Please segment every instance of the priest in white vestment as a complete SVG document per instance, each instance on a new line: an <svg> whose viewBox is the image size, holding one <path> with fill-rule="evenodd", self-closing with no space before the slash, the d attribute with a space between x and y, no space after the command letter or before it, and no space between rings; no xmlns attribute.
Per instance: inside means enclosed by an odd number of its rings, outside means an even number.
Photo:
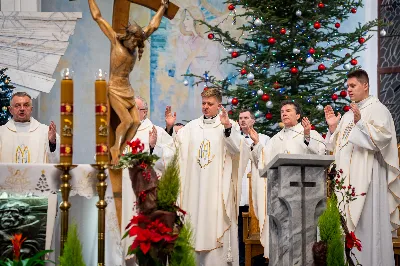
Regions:
<svg viewBox="0 0 400 266"><path fill-rule="evenodd" d="M345 209L347 224L350 231L354 231L357 238L361 240L362 250L353 249L359 262L364 266L387 266L394 265L394 257L392 241L392 234L396 237L396 230L400 225L398 208L400 201L399 163L394 122L388 109L374 96L369 96L369 81L368 74L363 70L357 70L348 74L348 95L353 102L350 110L341 118L340 113L336 116L331 106L325 106L325 112L326 120L329 126L329 132L326 138L328 148L334 152L337 169L342 169L342 176L346 177L345 186L351 184L355 189L355 194L367 193L365 197L359 196L355 201L351 201Z"/></svg>
<svg viewBox="0 0 400 266"><path fill-rule="evenodd" d="M241 178L239 156L243 140L238 126L235 122L230 120L225 109L221 106L222 96L218 89L211 88L202 92L202 108L203 116L190 122L180 129L176 137L176 144L179 150L181 186L180 207L187 212L187 218L192 224L194 236L194 247L197 259L197 266L208 266L239 265L238 258L238 231L237 227L238 207L238 201L240 197ZM221 114L218 113L222 109Z"/></svg>
<svg viewBox="0 0 400 266"><path fill-rule="evenodd" d="M144 152L149 152L152 154L158 155L160 159L156 161L154 169L160 178L166 166L173 157L175 151L175 147L173 139L163 128L152 124L152 122L147 118L148 108L147 102L141 97L137 96L135 99L136 105L139 110L139 112L141 123L135 136L133 139L139 139L144 145ZM121 234L124 235L126 226L129 223L133 216L137 214L134 208L136 200L135 195L133 191L128 169L124 169L122 177L122 229ZM128 237L122 240L124 256L127 254L129 246L133 243L133 239ZM125 265L134 265L132 259L128 260ZM124 152L130 151L128 146ZM130 256L125 259L133 258Z"/></svg>
<svg viewBox="0 0 400 266"><path fill-rule="evenodd" d="M253 154L251 152L255 145L260 145L264 148L270 138L266 135L256 132L253 127L255 120L254 114L249 110L244 109L239 112L239 123L244 141L246 152L242 153L241 160L245 160L248 162L246 166L244 174L242 178L242 190L240 199L238 223L239 231L238 230L239 238L239 263L244 265L245 261L245 245L243 241L243 221L242 212L249 212L249 174L251 174L251 184L253 189L259 185L264 186L265 179L260 179L259 172L257 166L257 161L253 158ZM257 194L252 193L252 204L258 220L257 211L258 207L257 202Z"/></svg>
<svg viewBox="0 0 400 266"><path fill-rule="evenodd" d="M290 100L281 102L281 118L284 128L269 140L265 147L261 145L255 145L252 154L254 161L258 162L258 168L262 169L278 154L284 153L291 154L316 154L325 155L325 146L323 137L316 131L311 129L311 123L307 117L302 118L302 123L297 122L301 119L301 108L299 104ZM264 257L269 257L269 220L267 216L267 178L259 178L256 185L252 187L253 198L257 207L257 216L259 220L260 230L260 235L261 242L264 247Z"/></svg>
<svg viewBox="0 0 400 266"><path fill-rule="evenodd" d="M60 139L56 131L56 127L53 121L49 126L42 124L32 117L31 118L32 109L33 109L31 96L24 92L17 92L11 97L9 110L13 117L4 125L0 127L0 163L59 163L60 155L59 149L60 143Z"/></svg>

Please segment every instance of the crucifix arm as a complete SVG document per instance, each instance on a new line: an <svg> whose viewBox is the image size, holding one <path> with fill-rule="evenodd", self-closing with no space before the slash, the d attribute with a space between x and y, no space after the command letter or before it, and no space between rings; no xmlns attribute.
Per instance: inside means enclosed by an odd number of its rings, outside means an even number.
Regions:
<svg viewBox="0 0 400 266"><path fill-rule="evenodd" d="M88 0L89 6L90 11L93 19L97 22L100 28L107 37L113 44L116 40L116 34L109 23L103 18L95 0Z"/></svg>
<svg viewBox="0 0 400 266"><path fill-rule="evenodd" d="M148 26L144 29L144 32L147 39L153 32L157 30L161 22L163 16L168 7L168 0L163 0L160 2L162 2L161 6L150 22Z"/></svg>

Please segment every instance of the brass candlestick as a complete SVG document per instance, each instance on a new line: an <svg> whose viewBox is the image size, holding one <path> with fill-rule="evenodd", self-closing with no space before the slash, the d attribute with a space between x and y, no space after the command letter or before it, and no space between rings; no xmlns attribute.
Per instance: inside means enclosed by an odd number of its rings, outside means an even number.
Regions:
<svg viewBox="0 0 400 266"><path fill-rule="evenodd" d="M99 198L99 200L96 205L98 209L98 266L104 266L105 256L105 210L107 206L107 202L104 200L107 187L106 181L107 177L105 170L108 166L104 163L100 163L91 165L98 171L97 176L98 182L96 186Z"/></svg>
<svg viewBox="0 0 400 266"><path fill-rule="evenodd" d="M63 172L61 176L61 182L60 188L62 196L62 201L59 206L61 213L61 221L60 244L60 255L64 254L63 253L64 245L67 239L68 228L69 210L72 204L68 200L71 189L71 186L69 182L71 178L70 171L78 165L65 164L60 164L54 166Z"/></svg>

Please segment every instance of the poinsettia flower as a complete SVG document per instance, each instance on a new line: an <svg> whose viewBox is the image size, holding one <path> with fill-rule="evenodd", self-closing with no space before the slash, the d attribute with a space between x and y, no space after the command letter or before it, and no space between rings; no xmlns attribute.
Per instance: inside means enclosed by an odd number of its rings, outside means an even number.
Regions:
<svg viewBox="0 0 400 266"><path fill-rule="evenodd" d="M14 259L15 261L19 261L20 257L20 252L22 244L26 239L26 236L23 240L22 238L22 234L18 233L20 234L14 234L11 240L13 247Z"/></svg>
<svg viewBox="0 0 400 266"><path fill-rule="evenodd" d="M357 239L354 232L349 232L351 233L346 234L346 247L350 249L353 249L351 248L356 247L360 252L362 249L361 241L358 239Z"/></svg>
<svg viewBox="0 0 400 266"><path fill-rule="evenodd" d="M134 216L126 227L125 229L127 230L129 228L133 225L137 225L141 223L149 223L150 221L147 216L143 215L144 214L141 214Z"/></svg>

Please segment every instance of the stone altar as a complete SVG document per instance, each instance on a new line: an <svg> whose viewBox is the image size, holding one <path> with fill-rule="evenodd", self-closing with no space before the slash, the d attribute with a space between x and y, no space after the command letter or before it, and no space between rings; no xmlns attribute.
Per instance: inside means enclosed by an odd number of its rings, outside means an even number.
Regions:
<svg viewBox="0 0 400 266"><path fill-rule="evenodd" d="M262 177L268 178L267 199L267 213L269 217L269 243L270 251L269 266L313 265L313 260L312 247L316 239L317 225L318 219L324 210L326 205L326 175L325 170L334 160L334 156L326 155L278 154L274 158L260 173Z"/></svg>

